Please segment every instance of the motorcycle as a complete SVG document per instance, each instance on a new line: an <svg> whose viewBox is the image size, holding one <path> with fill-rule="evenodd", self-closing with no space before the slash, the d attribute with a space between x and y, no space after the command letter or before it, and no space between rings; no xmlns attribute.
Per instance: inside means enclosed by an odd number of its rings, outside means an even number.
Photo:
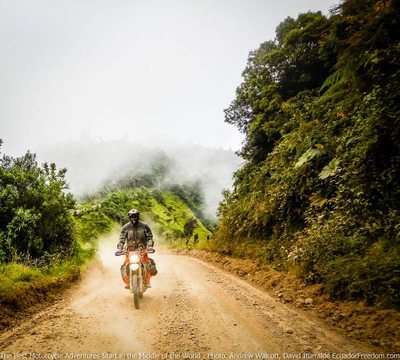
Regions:
<svg viewBox="0 0 400 360"><path fill-rule="evenodd" d="M143 245L139 245L137 250L124 249L126 250L115 252L115 256L128 255L129 262L127 266L127 274L129 278L129 287L130 291L133 295L134 305L136 309L139 309L139 299L142 298L144 293L147 289L145 282L147 271L147 269L143 260L146 255L155 252L154 248L149 248L145 249Z"/></svg>

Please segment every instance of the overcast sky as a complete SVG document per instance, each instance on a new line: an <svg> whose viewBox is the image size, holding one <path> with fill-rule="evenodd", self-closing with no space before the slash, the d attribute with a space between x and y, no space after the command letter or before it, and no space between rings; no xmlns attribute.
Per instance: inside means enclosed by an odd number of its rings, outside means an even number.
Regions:
<svg viewBox="0 0 400 360"><path fill-rule="evenodd" d="M327 14L329 9L339 1L329 0L87 0L0 0L0 136L5 142L2 151L12 155L19 155L28 149L36 151L46 145L69 141L103 141L119 139L131 140L152 146L162 141L192 143L215 147L238 149L242 140L241 134L232 126L224 123L223 109L229 106L241 81L241 73L245 66L249 51L258 47L260 43L273 38L276 25L286 17L310 10L320 10Z"/></svg>

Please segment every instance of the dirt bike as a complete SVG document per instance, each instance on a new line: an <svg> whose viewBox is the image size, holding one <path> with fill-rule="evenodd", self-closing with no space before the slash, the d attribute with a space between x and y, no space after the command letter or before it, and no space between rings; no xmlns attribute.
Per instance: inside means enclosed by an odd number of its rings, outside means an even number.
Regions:
<svg viewBox="0 0 400 360"><path fill-rule="evenodd" d="M156 251L152 248L145 249L143 245L139 245L138 249L134 250L126 249L123 251L119 251L115 252L115 256L128 255L129 262L127 266L127 274L129 278L129 287L130 291L133 295L134 305L136 309L139 309L139 299L142 298L144 293L147 289L145 282L147 272L147 268L143 261L146 254L153 253Z"/></svg>

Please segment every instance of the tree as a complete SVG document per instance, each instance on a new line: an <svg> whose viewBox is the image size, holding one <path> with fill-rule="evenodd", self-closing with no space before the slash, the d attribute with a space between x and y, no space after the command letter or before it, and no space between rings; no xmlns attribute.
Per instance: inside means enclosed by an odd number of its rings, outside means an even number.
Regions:
<svg viewBox="0 0 400 360"><path fill-rule="evenodd" d="M289 17L277 27L275 41L268 41L262 44L259 49L250 52L247 65L242 75L244 79L236 92L236 97L229 107L225 110L225 121L238 127L240 131L246 134L245 143L240 153L247 160L258 162L263 161L286 132L286 118L280 115L282 103L303 91L318 89L332 70L334 58L323 54L325 50L321 45L331 22L319 12L302 14L295 20Z"/></svg>
<svg viewBox="0 0 400 360"><path fill-rule="evenodd" d="M191 218L187 220L184 225L184 236L188 238L190 238L193 234L194 230L198 227L197 221L195 218Z"/></svg>
<svg viewBox="0 0 400 360"><path fill-rule="evenodd" d="M39 168L36 159L36 155L28 151L23 157L15 158L4 155L0 160L0 251L1 261L7 261L31 258L39 258L46 253L69 252L74 250L73 223L70 210L74 208L75 202L71 194L65 192L67 185L65 178L66 169L57 170L55 164L45 164Z"/></svg>
<svg viewBox="0 0 400 360"><path fill-rule="evenodd" d="M246 159L244 165L235 173L233 190L225 192L224 199L219 208L220 226L215 238L221 247L239 255L254 255L244 252L256 243L256 255L282 269L294 266L307 282L322 282L331 295L344 298L362 298L368 302L385 306L400 306L399 284L400 252L400 93L400 0L344 0L327 19L319 13L300 14L297 19L288 18L277 27L275 40L263 43L260 48L250 53L242 82L231 105L226 111L226 121L238 127L247 136L240 154Z"/></svg>

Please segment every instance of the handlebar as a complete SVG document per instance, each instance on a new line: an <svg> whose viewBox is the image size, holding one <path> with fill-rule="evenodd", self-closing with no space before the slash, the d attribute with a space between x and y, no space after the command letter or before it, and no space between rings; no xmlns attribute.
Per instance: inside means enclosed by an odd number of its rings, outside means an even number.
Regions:
<svg viewBox="0 0 400 360"><path fill-rule="evenodd" d="M136 249L142 252L151 253L155 253L155 249L153 248L149 248L145 250L143 249ZM128 254L127 253L127 250L120 250L115 252L115 256L119 256Z"/></svg>

